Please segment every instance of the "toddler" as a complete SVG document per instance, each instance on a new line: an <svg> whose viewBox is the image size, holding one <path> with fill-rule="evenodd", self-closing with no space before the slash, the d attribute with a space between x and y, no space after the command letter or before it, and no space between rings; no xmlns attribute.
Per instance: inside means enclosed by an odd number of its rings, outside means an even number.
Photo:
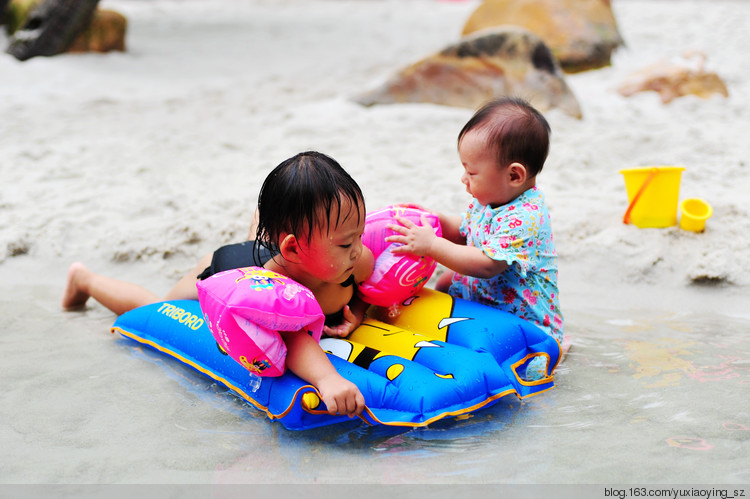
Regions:
<svg viewBox="0 0 750 499"><path fill-rule="evenodd" d="M542 193L536 185L536 178L542 169L548 153L550 128L545 118L525 101L514 98L502 98L488 103L476 112L458 135L458 151L464 171L460 179L473 199L462 216L439 215L443 236L438 238L430 227L401 219L390 227L400 234L388 237L386 241L403 243L392 252L429 256L449 269L439 277L436 288L459 298L470 300L510 312L540 327L562 345L563 333L563 317L560 310L557 281L556 254L548 210Z"/></svg>
<svg viewBox="0 0 750 499"><path fill-rule="evenodd" d="M261 266L291 278L311 290L325 315L338 317L342 324L328 329L331 333L344 336L358 326L362 319L366 305L359 302L354 291L354 283L364 281L372 272L373 256L361 243L365 220L365 204L360 188L335 160L321 153L311 151L299 154L283 162L270 173L263 184L259 198L257 216L257 239L207 256L165 296L164 300L197 299L196 281L218 271L254 265ZM365 405L364 398L356 386L339 375L323 351L310 335L294 331L280 332L287 347L286 365L293 372L316 387L331 414L360 415ZM83 306L90 296L117 314L163 300L141 286L96 274L78 262L70 266L62 304L65 309Z"/></svg>

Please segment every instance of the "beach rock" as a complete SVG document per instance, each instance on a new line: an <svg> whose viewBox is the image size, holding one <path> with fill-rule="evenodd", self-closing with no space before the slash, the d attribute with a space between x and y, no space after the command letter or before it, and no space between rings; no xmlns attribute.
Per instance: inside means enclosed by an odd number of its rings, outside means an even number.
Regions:
<svg viewBox="0 0 750 499"><path fill-rule="evenodd" d="M88 24L97 6L99 0L45 0L40 3L32 1L33 5L28 17L18 30L12 34L7 52L22 61L38 55L51 56L64 52L70 45L75 38ZM20 1L26 4L26 0Z"/></svg>
<svg viewBox="0 0 750 499"><path fill-rule="evenodd" d="M11 35L20 28L22 24L26 21L30 13L42 0L0 0L0 4L4 2L0 16L0 24L5 24L6 34Z"/></svg>
<svg viewBox="0 0 750 499"><path fill-rule="evenodd" d="M501 25L516 25L524 27L537 34L550 48L565 72L572 73L609 66L612 52L623 44L609 0L485 0L472 14L463 28L463 36L489 27Z"/></svg>
<svg viewBox="0 0 750 499"><path fill-rule="evenodd" d="M442 105L475 109L491 99L503 96L523 97L542 112L557 107L575 118L581 118L581 110L577 100L565 81L559 64L543 41L536 35L525 29L515 26L503 26L476 33L467 37L437 53L404 68L378 88L358 96L354 100L364 105L386 104L412 102L433 103Z"/></svg>
<svg viewBox="0 0 750 499"><path fill-rule="evenodd" d="M660 94L662 103L667 104L676 98L688 95L695 95L702 98L708 98L717 93L727 98L729 94L726 85L716 73L705 70L706 55L701 52L689 51L679 58L657 62L629 75L618 89L619 94L629 97L636 93L646 91L654 91Z"/></svg>
<svg viewBox="0 0 750 499"><path fill-rule="evenodd" d="M125 40L127 28L127 19L120 13L110 10L105 10L97 9L88 25L74 40L68 48L66 52L96 52L125 51Z"/></svg>
<svg viewBox="0 0 750 499"><path fill-rule="evenodd" d="M8 5L9 1L10 0L0 0L0 25L3 25L7 23L7 16L6 9Z"/></svg>

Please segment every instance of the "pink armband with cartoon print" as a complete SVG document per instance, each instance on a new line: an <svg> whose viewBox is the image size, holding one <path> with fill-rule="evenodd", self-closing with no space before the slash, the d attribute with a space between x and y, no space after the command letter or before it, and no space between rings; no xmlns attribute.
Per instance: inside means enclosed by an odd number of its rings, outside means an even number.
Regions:
<svg viewBox="0 0 750 499"><path fill-rule="evenodd" d="M221 272L197 283L199 302L209 329L219 345L227 354L250 371L260 376L281 376L285 370L286 346L279 332L306 330L316 341L320 340L324 323L324 315L313 293L307 288L287 277L260 267L248 267Z"/></svg>

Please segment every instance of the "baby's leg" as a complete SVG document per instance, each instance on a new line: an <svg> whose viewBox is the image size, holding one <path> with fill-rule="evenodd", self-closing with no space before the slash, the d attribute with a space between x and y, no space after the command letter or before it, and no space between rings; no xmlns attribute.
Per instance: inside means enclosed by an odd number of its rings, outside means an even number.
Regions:
<svg viewBox="0 0 750 499"><path fill-rule="evenodd" d="M202 273L211 263L213 253L210 253L201 258L201 259L195 267L185 276L165 295L164 300L193 299L198 299L196 284L198 275Z"/></svg>
<svg viewBox="0 0 750 499"><path fill-rule="evenodd" d="M438 278L435 285L435 290L447 293L452 281L453 275L456 273L448 269L446 269Z"/></svg>
<svg viewBox="0 0 750 499"><path fill-rule="evenodd" d="M159 301L158 297L141 286L96 274L77 261L69 267L66 286L63 296L62 303L63 308L70 309L82 307L90 297L94 299L118 315L143 305Z"/></svg>

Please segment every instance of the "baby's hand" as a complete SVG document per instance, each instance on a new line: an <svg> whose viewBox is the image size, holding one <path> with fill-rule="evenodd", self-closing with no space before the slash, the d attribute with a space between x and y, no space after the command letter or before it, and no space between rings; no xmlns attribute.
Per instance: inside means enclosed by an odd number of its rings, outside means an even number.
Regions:
<svg viewBox="0 0 750 499"><path fill-rule="evenodd" d="M363 396L355 384L345 379L336 373L320 381L317 387L321 395L322 400L328 409L328 413L332 415L343 414L350 416L359 416L365 408L365 401Z"/></svg>
<svg viewBox="0 0 750 499"><path fill-rule="evenodd" d="M415 209L428 212L432 211L425 208L421 205L414 203L398 203L393 206L408 208Z"/></svg>
<svg viewBox="0 0 750 499"><path fill-rule="evenodd" d="M391 250L394 254L405 253L410 253L419 256L428 256L433 242L437 236L426 215L422 215L421 220L422 225L417 225L408 219L396 216L396 220L402 225L390 224L387 227L401 235L393 235L385 238L385 242L392 242L401 243L402 245Z"/></svg>
<svg viewBox="0 0 750 499"><path fill-rule="evenodd" d="M334 327L324 326L323 330L323 334L328 337L339 338L345 338L355 330L360 325L360 320L352 311L349 305L345 305L343 312L343 319L342 323Z"/></svg>

